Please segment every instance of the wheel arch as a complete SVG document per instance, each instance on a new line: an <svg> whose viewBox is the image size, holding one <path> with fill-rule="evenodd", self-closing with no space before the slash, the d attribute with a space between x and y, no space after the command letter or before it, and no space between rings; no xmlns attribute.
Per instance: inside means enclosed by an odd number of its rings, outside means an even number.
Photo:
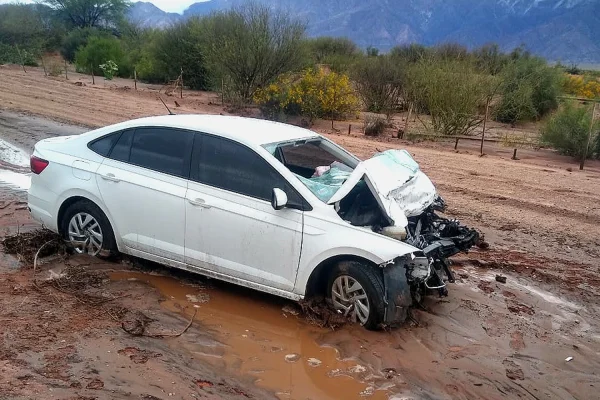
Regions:
<svg viewBox="0 0 600 400"><path fill-rule="evenodd" d="M320 262L312 271L307 281L305 291L305 297L307 298L319 295L326 295L328 277L332 267L342 262L358 262L365 265L376 268L378 263L361 256L350 254L337 254L339 255L332 256Z"/></svg>
<svg viewBox="0 0 600 400"><path fill-rule="evenodd" d="M121 239L116 226L110 214L99 199L91 193L75 191L77 192L70 192L62 196L62 200L58 202L60 205L56 213L57 230L59 234L63 235L62 228L62 220L68 207L80 201L89 201L98 207L104 214L108 220L111 226L115 239L118 248L121 249Z"/></svg>

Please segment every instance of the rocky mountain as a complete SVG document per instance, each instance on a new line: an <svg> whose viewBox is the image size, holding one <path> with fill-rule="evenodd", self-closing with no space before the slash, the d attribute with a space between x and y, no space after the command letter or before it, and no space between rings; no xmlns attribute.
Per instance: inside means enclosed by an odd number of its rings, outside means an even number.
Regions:
<svg viewBox="0 0 600 400"><path fill-rule="evenodd" d="M600 64L600 0L345 0L259 0L272 8L284 9L306 21L309 35L347 36L363 47L372 46L386 50L396 45L416 42L429 45L452 41L473 47L492 42L498 43L503 49L508 50L523 44L531 51L553 61L568 63ZM195 15L205 15L215 10L225 9L248 0L211 0L192 4L183 14L183 19ZM146 15L147 25L161 26L178 19L172 14L157 12ZM130 12L130 16L136 15L137 2Z"/></svg>
<svg viewBox="0 0 600 400"><path fill-rule="evenodd" d="M149 27L164 28L169 26L182 20L183 16L177 13L168 13L155 6L155 5L149 2L140 2L142 1L133 3L131 7L129 8L127 18L132 22L142 27Z"/></svg>

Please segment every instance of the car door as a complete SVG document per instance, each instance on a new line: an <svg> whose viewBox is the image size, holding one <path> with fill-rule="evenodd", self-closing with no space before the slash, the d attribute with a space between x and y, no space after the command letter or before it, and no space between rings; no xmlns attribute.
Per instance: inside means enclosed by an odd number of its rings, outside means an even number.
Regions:
<svg viewBox="0 0 600 400"><path fill-rule="evenodd" d="M194 133L189 131L158 127L150 127L124 131L97 172L97 182L103 200L110 213L124 244L136 255L150 254L164 261L184 262L185 197Z"/></svg>
<svg viewBox="0 0 600 400"><path fill-rule="evenodd" d="M186 203L186 236L185 259L188 264L213 271L226 277L237 278L260 285L287 291L293 291L299 260L302 238L302 199L275 169L263 158L253 150L239 143L217 136L198 134L194 146ZM274 210L269 200L274 187L284 190L288 196L288 207L281 210Z"/></svg>

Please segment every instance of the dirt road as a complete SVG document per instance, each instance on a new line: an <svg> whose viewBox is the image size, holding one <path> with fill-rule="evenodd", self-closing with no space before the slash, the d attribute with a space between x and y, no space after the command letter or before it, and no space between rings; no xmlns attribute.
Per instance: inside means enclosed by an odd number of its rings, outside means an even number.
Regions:
<svg viewBox="0 0 600 400"><path fill-rule="evenodd" d="M393 140L374 141L352 136L328 134L333 139L364 158L388 147L407 147L450 205L450 214L484 231L491 249L457 257L455 268L460 278L446 299L430 299L425 310L415 310L415 323L391 332L367 332L358 327L346 327L334 332L311 325L299 315L295 305L269 296L181 274L174 277L165 269L133 271L130 264L105 264L89 259L45 260L41 272L65 268L65 264L89 266L90 271L107 271L99 290L112 299L108 311L82 302L50 285L39 288L32 284L32 272L4 253L0 257L0 398L114 398L188 398L205 396L298 399L419 398L434 399L458 398L593 399L600 381L598 376L600 344L598 288L600 284L599 246L600 242L600 167L592 162L585 171L567 171L573 161L545 152L523 152L520 161L511 161L503 149L491 149L487 157L478 157L468 144L457 154L443 144L415 146ZM151 86L137 92L95 85L78 86L58 79L32 77L10 68L0 70L0 98L2 107L84 125L99 126L137 116L164 113ZM51 135L77 133L84 129L4 110L0 117L0 152L3 162L0 172L0 228L4 233L32 227L24 207L24 159L35 141ZM128 336L115 320L139 311L157 320L148 326L153 332L180 331L191 317L196 305L198 311L191 329L178 338L157 339ZM224 112L209 94L187 94L177 112ZM509 276L506 285L494 281L497 272ZM286 355L299 355L295 362L286 361ZM325 123L317 129L326 134Z"/></svg>

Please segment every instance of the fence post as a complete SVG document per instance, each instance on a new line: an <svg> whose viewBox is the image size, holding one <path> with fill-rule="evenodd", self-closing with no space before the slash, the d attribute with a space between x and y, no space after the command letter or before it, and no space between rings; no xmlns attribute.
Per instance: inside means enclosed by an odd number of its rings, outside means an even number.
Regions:
<svg viewBox="0 0 600 400"><path fill-rule="evenodd" d="M92 77L92 84L95 85L95 80L93 68L93 66L91 63L90 68L90 69Z"/></svg>
<svg viewBox="0 0 600 400"><path fill-rule="evenodd" d="M592 112L590 126L588 136L588 138L586 142L586 146L581 160L579 169L583 171L585 160L587 157L588 152L591 139L594 122L595 113L597 104L595 101L592 108Z"/></svg>
<svg viewBox="0 0 600 400"><path fill-rule="evenodd" d="M409 120L413 109L413 105L412 101L409 105L409 108L407 117L406 117L404 129L400 138L402 140L407 132L407 131L409 124Z"/></svg>
<svg viewBox="0 0 600 400"><path fill-rule="evenodd" d="M21 52L18 46L18 45L15 44L15 46L19 55L19 57L21 61L22 68L25 73L27 73L26 69L25 68L24 60Z"/></svg>
<svg viewBox="0 0 600 400"><path fill-rule="evenodd" d="M454 150L457 150L459 139L457 136L455 143Z"/></svg>
<svg viewBox="0 0 600 400"><path fill-rule="evenodd" d="M351 130L352 126L353 125L349 124L348 131L348 136L352 135L351 134Z"/></svg>
<svg viewBox="0 0 600 400"><path fill-rule="evenodd" d="M486 103L485 115L483 123L483 127L481 140L480 151L480 155L483 156L483 150L485 134L486 124L488 118L489 112L489 107L490 99L488 96Z"/></svg>
<svg viewBox="0 0 600 400"><path fill-rule="evenodd" d="M47 71L45 65L43 54L42 53L41 60L45 76L46 78L47 76Z"/></svg>
<svg viewBox="0 0 600 400"><path fill-rule="evenodd" d="M68 79L67 64L66 58L64 61L65 77L67 81Z"/></svg>
<svg viewBox="0 0 600 400"><path fill-rule="evenodd" d="M135 68L134 71L134 89L137 90L137 72Z"/></svg>

